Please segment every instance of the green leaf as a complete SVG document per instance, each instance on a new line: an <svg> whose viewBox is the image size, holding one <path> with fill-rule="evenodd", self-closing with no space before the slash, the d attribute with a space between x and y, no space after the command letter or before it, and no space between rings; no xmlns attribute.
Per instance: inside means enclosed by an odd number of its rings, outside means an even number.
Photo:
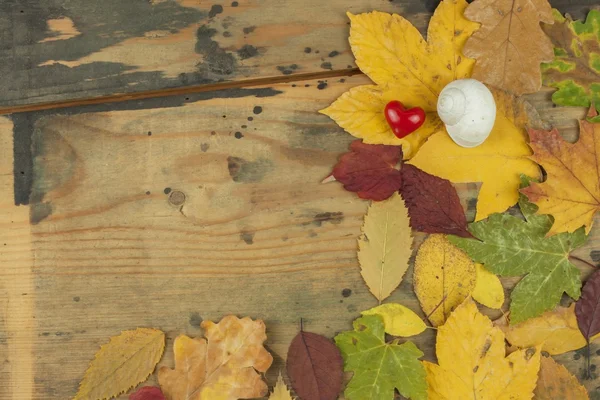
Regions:
<svg viewBox="0 0 600 400"><path fill-rule="evenodd" d="M587 238L583 226L571 234L566 232L549 237L545 237L553 223L551 216L535 214L537 206L529 202L525 196L520 194L519 205L526 220L506 214L493 214L486 220L475 222L469 225L469 230L479 240L448 236L449 241L463 250L476 262L482 263L490 271L501 276L524 276L511 292L511 324L515 324L540 315L559 304L563 291L576 300L580 295L581 283L579 270L568 260L569 252L584 244ZM528 185L528 178L522 176L522 185Z"/></svg>
<svg viewBox="0 0 600 400"><path fill-rule="evenodd" d="M554 87L558 89L551 98L555 104L567 106L580 106L589 107L592 101L600 113L600 10L591 10L588 14L585 22L571 20L569 16L565 18L556 10L552 10L556 22L551 25L543 24L543 29L553 42L555 58L551 63L542 63L543 85Z"/></svg>
<svg viewBox="0 0 600 400"><path fill-rule="evenodd" d="M406 342L400 345L396 339L390 343L385 343L384 326L382 318L376 315L369 315L356 319L353 324L354 330L341 333L335 337L335 341L343 356L345 371L352 371L354 375L345 390L344 395L347 400L392 400L394 396L394 388L397 388L401 395L410 399L427 400L427 392L426 373L422 363L417 359L424 355L412 342Z"/></svg>

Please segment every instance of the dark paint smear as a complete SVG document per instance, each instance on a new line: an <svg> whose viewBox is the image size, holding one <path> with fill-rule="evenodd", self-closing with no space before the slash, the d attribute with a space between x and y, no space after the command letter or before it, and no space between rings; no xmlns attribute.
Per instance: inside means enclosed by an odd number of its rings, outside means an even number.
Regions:
<svg viewBox="0 0 600 400"><path fill-rule="evenodd" d="M352 290L348 288L346 288L342 290L342 296L346 298L350 296L351 296L352 292Z"/></svg>
<svg viewBox="0 0 600 400"><path fill-rule="evenodd" d="M202 143L200 147L202 152L206 152L209 148L211 146L207 143Z"/></svg>
<svg viewBox="0 0 600 400"><path fill-rule="evenodd" d="M209 18L212 18L219 14L221 14L223 11L223 6L217 4L212 6L208 14Z"/></svg>
<svg viewBox="0 0 600 400"><path fill-rule="evenodd" d="M256 28L256 26L251 26L243 28L243 30L244 34L248 34L253 32Z"/></svg>
<svg viewBox="0 0 600 400"><path fill-rule="evenodd" d="M299 69L298 65L296 64L291 64L293 65L285 66L278 66L276 67L281 73L285 75L289 75L293 73L295 70Z"/></svg>
<svg viewBox="0 0 600 400"><path fill-rule="evenodd" d="M321 68L331 70L333 69L332 64L329 62L324 62L321 64Z"/></svg>
<svg viewBox="0 0 600 400"><path fill-rule="evenodd" d="M163 194L168 194L173 190L169 187L165 188L163 192L165 193Z"/></svg>
<svg viewBox="0 0 600 400"><path fill-rule="evenodd" d="M245 44L242 48L240 48L237 52L237 53L241 60L247 59L253 57L259 54L258 50L255 46Z"/></svg>
<svg viewBox="0 0 600 400"><path fill-rule="evenodd" d="M343 212L326 212L324 213L320 213L315 215L312 222L315 225L320 227L325 222L329 222L333 224L339 224L343 221L344 217Z"/></svg>
<svg viewBox="0 0 600 400"><path fill-rule="evenodd" d="M237 133L236 131L234 135L236 139L240 139L244 137L244 135L240 132L238 131Z"/></svg>
<svg viewBox="0 0 600 400"><path fill-rule="evenodd" d="M337 56L338 54L339 56L339 52L337 51L333 51L329 53L329 57L332 58Z"/></svg>
<svg viewBox="0 0 600 400"><path fill-rule="evenodd" d="M201 324L203 320L199 313L197 312L192 312L189 317L189 324L194 327L199 328L200 328Z"/></svg>
<svg viewBox="0 0 600 400"><path fill-rule="evenodd" d="M246 244L251 245L254 243L253 241L255 234L255 232L251 231L244 231L240 232L240 237Z"/></svg>
<svg viewBox="0 0 600 400"><path fill-rule="evenodd" d="M144 37L147 32L159 30L176 32L206 18L206 12L182 6L172 0L154 5L147 1L105 0L101 2L52 0L1 0L0 5L0 56L3 61L0 65L0 73L3 78L1 101L2 105L19 104L53 100L78 93L87 97L113 93L117 89L122 90L135 82L135 91L155 89L179 83L177 79L163 77L162 71L144 72L134 72L135 67L116 62L94 62L70 68L61 64L41 65L51 60L75 61L132 38ZM40 43L59 34L48 29L47 19L70 17L74 21L75 27L81 34L67 40L58 40ZM204 83L205 77L189 74L190 83ZM15 9L24 9L27 13L16 13Z"/></svg>
<svg viewBox="0 0 600 400"><path fill-rule="evenodd" d="M312 52L312 49L310 47L306 47L304 50L305 53L308 54Z"/></svg>
<svg viewBox="0 0 600 400"><path fill-rule="evenodd" d="M204 55L204 61L198 65L199 70L207 76L211 76L212 74L223 75L231 75L235 70L237 66L237 62L234 56L219 46L217 42L212 39L217 33L216 30L205 25L199 27L196 34L197 38L195 49L196 53Z"/></svg>
<svg viewBox="0 0 600 400"><path fill-rule="evenodd" d="M318 89L321 90L325 89L328 85L326 82L320 82L317 86Z"/></svg>
<svg viewBox="0 0 600 400"><path fill-rule="evenodd" d="M234 182L245 183L252 183L261 181L266 173L270 172L274 168L271 161L267 159L261 158L255 161L249 161L239 157L230 156L227 160L229 173Z"/></svg>
<svg viewBox="0 0 600 400"><path fill-rule="evenodd" d="M261 113L262 113L263 110L261 106L255 106L253 109L253 113L257 115ZM250 121L252 120L251 118L253 117L249 117L248 120Z"/></svg>
<svg viewBox="0 0 600 400"><path fill-rule="evenodd" d="M239 3L236 1L235 1L231 3L231 6L234 7L238 7Z"/></svg>
<svg viewBox="0 0 600 400"><path fill-rule="evenodd" d="M594 250L590 252L590 258L595 262L600 262L600 251L596 250Z"/></svg>
<svg viewBox="0 0 600 400"><path fill-rule="evenodd" d="M49 110L12 115L14 148L14 196L16 205L24 205L31 204L30 219L32 223L38 223L51 214L52 210L52 205L43 202L45 191L41 184L36 192L32 193L34 182L33 160L37 157L42 159L44 135L40 132L34 136L37 121L41 118L59 115L76 115L90 113L130 110L139 110L159 108L170 108L183 106L189 101L193 102L218 98L235 98L252 97L261 98L275 96L284 92L270 88L236 88L187 95L188 100L182 96L165 97L116 103L108 103L96 105L82 106L57 110ZM40 167L43 168L43 159ZM42 171L38 171L38 176Z"/></svg>

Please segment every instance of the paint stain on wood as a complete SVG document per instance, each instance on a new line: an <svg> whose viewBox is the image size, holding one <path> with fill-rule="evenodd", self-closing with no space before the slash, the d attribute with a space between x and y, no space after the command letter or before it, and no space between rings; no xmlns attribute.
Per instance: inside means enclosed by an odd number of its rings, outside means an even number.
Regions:
<svg viewBox="0 0 600 400"><path fill-rule="evenodd" d="M250 230L242 230L240 233L240 239L244 241L247 245L251 245L255 242L254 241L255 232Z"/></svg>
<svg viewBox="0 0 600 400"><path fill-rule="evenodd" d="M344 215L343 212L325 212L323 213L319 213L314 216L312 223L313 224L319 227L325 222L329 222L336 225L341 223L344 219Z"/></svg>
<svg viewBox="0 0 600 400"><path fill-rule="evenodd" d="M266 173L270 172L274 167L272 161L264 158L260 158L255 161L249 161L239 157L231 156L227 158L227 165L230 176L234 182L247 183L258 182L262 180Z"/></svg>

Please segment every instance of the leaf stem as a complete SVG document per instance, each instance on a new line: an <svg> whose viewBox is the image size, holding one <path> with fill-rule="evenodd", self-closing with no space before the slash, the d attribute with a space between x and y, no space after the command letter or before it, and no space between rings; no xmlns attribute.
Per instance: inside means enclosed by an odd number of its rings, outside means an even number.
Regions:
<svg viewBox="0 0 600 400"><path fill-rule="evenodd" d="M571 255L568 256L569 260L575 260L585 264L594 269L598 269L598 266L595 265L579 257Z"/></svg>
<svg viewBox="0 0 600 400"><path fill-rule="evenodd" d="M444 295L440 302L436 305L432 311L426 316L427 319L443 304L447 297L447 293L446 295ZM445 318L445 315L444 316Z"/></svg>
<svg viewBox="0 0 600 400"><path fill-rule="evenodd" d="M591 360L590 362L591 356L590 343L589 339L587 339L586 352L587 362L587 366L586 379L592 379L591 374Z"/></svg>

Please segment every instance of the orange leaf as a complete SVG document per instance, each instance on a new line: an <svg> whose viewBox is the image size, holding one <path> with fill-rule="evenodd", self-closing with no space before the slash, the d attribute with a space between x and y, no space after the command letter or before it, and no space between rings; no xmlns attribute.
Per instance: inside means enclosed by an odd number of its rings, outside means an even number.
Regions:
<svg viewBox="0 0 600 400"><path fill-rule="evenodd" d="M573 144L567 142L562 138L557 130L548 131L529 129L531 141L530 145L535 153L530 157L547 171L547 180L542 183L533 183L522 191L527 197L538 206L540 214L550 214L554 216L554 222L548 234L552 235L562 232L572 232L585 224L587 234L591 228L594 214L600 207L600 165L597 161L600 157L600 123L592 123L581 119L579 140ZM587 116L592 117L597 115L595 108L591 108Z"/></svg>
<svg viewBox="0 0 600 400"><path fill-rule="evenodd" d="M534 392L534 398L537 400L553 400L557 399L564 400L588 400L589 398L587 391L578 381L576 377L571 374L565 367L557 363L550 357L541 357L541 361L538 380L536 388Z"/></svg>
<svg viewBox="0 0 600 400"><path fill-rule="evenodd" d="M267 394L268 387L257 372L266 372L274 360L263 346L266 336L264 323L260 320L254 321L249 318L240 319L234 316L226 316L217 324L210 321L204 321L201 326L205 329L205 338L190 338L185 335L178 336L174 342L175 370L164 366L159 370L158 377L159 383L166 397L171 400L231 400L260 397Z"/></svg>
<svg viewBox="0 0 600 400"><path fill-rule="evenodd" d="M468 39L463 51L464 55L476 59L472 77L488 84L517 95L536 92L541 88L541 76L540 63L546 61L552 61L554 57L553 46L550 40L541 29L540 22L551 24L554 22L550 5L547 0L476 0L467 7L464 16L483 25Z"/></svg>

